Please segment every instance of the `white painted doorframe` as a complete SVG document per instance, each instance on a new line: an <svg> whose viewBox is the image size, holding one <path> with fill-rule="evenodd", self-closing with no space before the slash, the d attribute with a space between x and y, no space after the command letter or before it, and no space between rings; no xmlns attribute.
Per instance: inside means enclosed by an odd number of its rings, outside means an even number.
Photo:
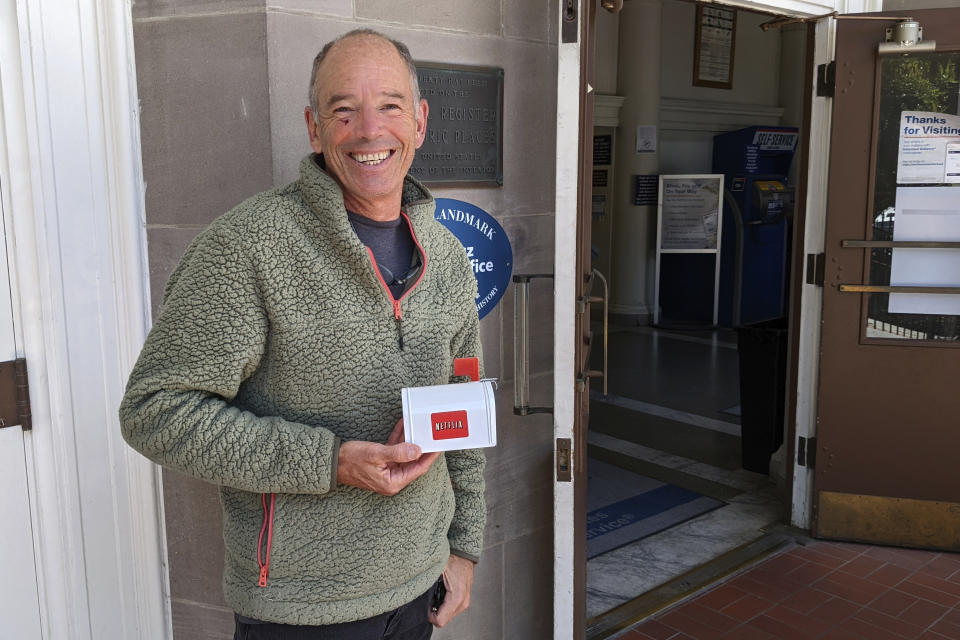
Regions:
<svg viewBox="0 0 960 640"><path fill-rule="evenodd" d="M577 242L576 231L577 227L581 52L578 29L578 42L564 44L558 35L557 115L556 146L554 295L554 443L559 438L569 438L574 448L577 440L574 436L575 340L575 289ZM578 596L574 588L574 482L558 482L554 480L554 640L566 640L574 637L574 598ZM572 463L578 459L577 451L570 449L571 475L577 475ZM580 0L578 24L582 24L585 0ZM561 7L557 34L562 33L563 11Z"/></svg>
<svg viewBox="0 0 960 640"><path fill-rule="evenodd" d="M4 579L0 585L0 637L22 640L42 640L41 630L35 531L31 514L31 493L28 464L31 449L30 432L17 424L2 424L0 430L0 509L5 523L0 529L0 548L5 551ZM9 165L6 153L1 153L0 158L0 229L2 233L0 240L0 361L11 361L22 355L22 339L17 338L14 317L19 317L19 305L12 294L8 260L6 224L11 207L9 189ZM6 150L3 88L0 84L0 150ZM10 31L6 29L0 35L0 57L8 56Z"/></svg>
<svg viewBox="0 0 960 640"><path fill-rule="evenodd" d="M116 415L123 387L149 326L149 302L132 26L129 1L83 0L67 4L36 0L3 0L0 66L4 118L0 150L9 188L4 210L14 301L19 353L27 358L34 429L24 437L34 543L37 553L41 637L90 640L165 639L171 636L159 470L123 443Z"/></svg>

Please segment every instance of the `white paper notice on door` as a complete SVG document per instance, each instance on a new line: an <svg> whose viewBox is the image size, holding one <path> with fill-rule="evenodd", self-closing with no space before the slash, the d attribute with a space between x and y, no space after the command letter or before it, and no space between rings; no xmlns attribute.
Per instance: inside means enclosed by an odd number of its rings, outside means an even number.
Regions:
<svg viewBox="0 0 960 640"><path fill-rule="evenodd" d="M901 114L898 157L897 184L929 184L960 183L960 116L932 112L905 111Z"/></svg>
<svg viewBox="0 0 960 640"><path fill-rule="evenodd" d="M960 242L960 187L897 187L893 241L927 241ZM960 286L960 249L935 249L895 248L892 252L890 284L894 286ZM948 315L960 315L960 294L912 294L892 293L889 297L889 313L902 313Z"/></svg>

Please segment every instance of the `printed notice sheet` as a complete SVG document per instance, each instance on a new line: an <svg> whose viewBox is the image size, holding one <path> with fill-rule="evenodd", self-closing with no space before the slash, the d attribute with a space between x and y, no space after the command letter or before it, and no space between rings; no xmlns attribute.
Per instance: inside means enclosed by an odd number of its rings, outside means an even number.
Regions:
<svg viewBox="0 0 960 640"><path fill-rule="evenodd" d="M721 176L709 176L690 178L683 178L664 176L662 180L661 226L661 246L662 250L679 249L717 249L718 217L720 202Z"/></svg>
<svg viewBox="0 0 960 640"><path fill-rule="evenodd" d="M904 111L901 115L898 158L897 184L929 184L960 183L960 116L930 112Z"/></svg>
<svg viewBox="0 0 960 640"><path fill-rule="evenodd" d="M898 187L896 193L896 208L893 239L897 241L929 241L960 242L960 187L941 186L937 187ZM960 249L926 249L894 248L892 254L890 285L896 286L960 286ZM898 294L889 295L889 313L960 315L960 295L948 294Z"/></svg>

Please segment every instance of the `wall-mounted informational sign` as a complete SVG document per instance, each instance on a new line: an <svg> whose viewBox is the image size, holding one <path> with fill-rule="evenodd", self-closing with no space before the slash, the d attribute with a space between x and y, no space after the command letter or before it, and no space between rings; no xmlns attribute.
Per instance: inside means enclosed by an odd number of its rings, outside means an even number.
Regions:
<svg viewBox="0 0 960 640"><path fill-rule="evenodd" d="M897 184L933 184L960 183L960 116L932 112L905 111L901 113L897 170Z"/></svg>
<svg viewBox="0 0 960 640"><path fill-rule="evenodd" d="M656 151L657 147L657 127L653 125L638 125L636 128L636 153L652 153Z"/></svg>
<svg viewBox="0 0 960 640"><path fill-rule="evenodd" d="M722 203L724 184L724 174L704 174L700 175L662 175L659 179L658 218L656 249L654 324L659 323L661 255L666 253L687 254L700 253L715 254L714 269L713 323L717 324L718 316L720 260L722 217Z"/></svg>
<svg viewBox="0 0 960 640"><path fill-rule="evenodd" d="M737 9L710 5L698 4L696 14L696 29L694 59L694 72L693 85L724 89L732 89L734 55L736 36Z"/></svg>
<svg viewBox="0 0 960 640"><path fill-rule="evenodd" d="M592 213L594 216L603 217L606 213L606 195L600 194L592 194Z"/></svg>
<svg viewBox="0 0 960 640"><path fill-rule="evenodd" d="M634 175L634 182L633 204L637 206L652 206L657 205L659 184L659 174L649 174L647 175Z"/></svg>
<svg viewBox="0 0 960 640"><path fill-rule="evenodd" d="M487 212L472 204L460 200L437 197L434 217L453 233L465 248L477 281L478 293L476 300L477 310L481 319L494 308L508 287L512 271L512 248L509 240L501 225Z"/></svg>
<svg viewBox="0 0 960 640"><path fill-rule="evenodd" d="M417 152L410 174L426 183L463 184L503 186L502 145L503 69L479 67L443 67L417 62L417 73L421 96L428 101L429 111L425 142Z"/></svg>
<svg viewBox="0 0 960 640"><path fill-rule="evenodd" d="M602 135L595 135L593 138L593 165L608 165L612 164L612 135L606 134Z"/></svg>
<svg viewBox="0 0 960 640"><path fill-rule="evenodd" d="M608 186L608 169L598 169L594 168L592 178L592 186L596 188L599 187L604 187Z"/></svg>

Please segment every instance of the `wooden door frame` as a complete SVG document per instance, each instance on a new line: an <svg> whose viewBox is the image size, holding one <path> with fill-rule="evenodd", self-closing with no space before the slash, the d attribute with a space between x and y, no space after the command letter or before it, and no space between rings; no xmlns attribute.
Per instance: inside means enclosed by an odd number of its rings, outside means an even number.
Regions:
<svg viewBox="0 0 960 640"><path fill-rule="evenodd" d="M813 474L811 466L797 463L798 442L801 437L808 441L816 436L817 404L816 392L819 382L820 325L822 311L823 289L807 272L807 256L824 253L827 183L829 168L830 135L832 120L832 99L816 94L816 70L819 65L829 63L835 57L836 19L826 18L809 26L807 90L810 96L805 113L806 145L802 175L803 201L796 219L802 226L802 234L795 233L793 261L793 279L790 327L790 354L788 358L788 408L786 436L790 508L789 521L791 525L803 529L809 529L812 514Z"/></svg>
<svg viewBox="0 0 960 640"><path fill-rule="evenodd" d="M579 505L575 489L584 476L579 460L576 395L575 388L576 366L576 329L575 306L577 266L569 257L576 254L577 244L578 185L580 161L579 139L581 134L581 31L575 42L564 42L564 9L562 0L557 0L559 6L557 30L558 52L555 209L554 298L554 461L558 459L557 443L565 439L572 443L571 469L573 481L562 482L554 478L554 615L553 634L554 640L580 639L584 633L576 634L577 624L586 622L577 613L578 604L582 611L585 604L585 583L577 569L579 554L577 540L580 536L575 523ZM583 25L584 10L587 0L577 2L577 25Z"/></svg>

